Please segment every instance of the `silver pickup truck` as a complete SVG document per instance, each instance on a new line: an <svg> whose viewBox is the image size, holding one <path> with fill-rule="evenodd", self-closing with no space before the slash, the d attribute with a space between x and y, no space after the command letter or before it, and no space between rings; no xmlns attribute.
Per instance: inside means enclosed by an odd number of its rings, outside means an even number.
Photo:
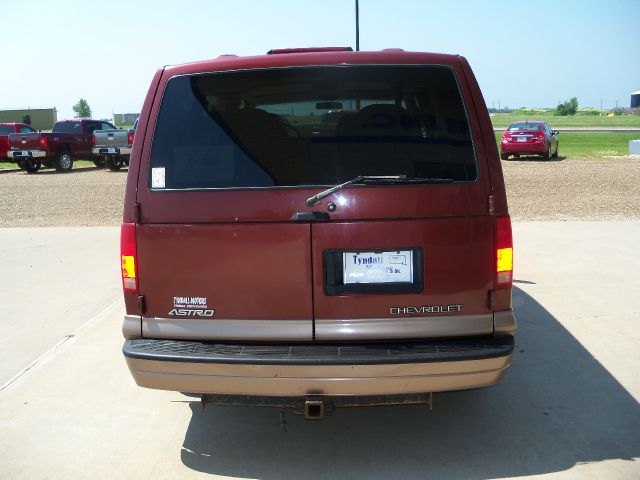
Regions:
<svg viewBox="0 0 640 480"><path fill-rule="evenodd" d="M121 129L107 130L95 130L93 137L93 141L92 154L103 156L104 159L102 163L111 170L115 171L120 170L123 166L128 165L138 120L137 119L132 129L125 130Z"/></svg>

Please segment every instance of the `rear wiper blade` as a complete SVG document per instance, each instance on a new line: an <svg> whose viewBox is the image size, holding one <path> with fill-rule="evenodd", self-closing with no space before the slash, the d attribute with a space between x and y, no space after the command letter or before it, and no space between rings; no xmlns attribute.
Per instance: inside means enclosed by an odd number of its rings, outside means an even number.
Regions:
<svg viewBox="0 0 640 480"><path fill-rule="evenodd" d="M357 183L372 184L411 184L434 183L448 183L453 182L453 179L443 178L435 178L407 177L406 175L384 176L360 175L345 182L332 187L308 198L307 198L305 202L307 206L312 206L318 203L323 199L349 185Z"/></svg>

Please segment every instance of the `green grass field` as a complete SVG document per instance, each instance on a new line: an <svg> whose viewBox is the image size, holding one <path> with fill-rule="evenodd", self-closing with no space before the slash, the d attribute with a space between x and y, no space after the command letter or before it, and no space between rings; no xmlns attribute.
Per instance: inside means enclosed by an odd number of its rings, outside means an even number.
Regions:
<svg viewBox="0 0 640 480"><path fill-rule="evenodd" d="M640 128L640 114L612 116L608 116L588 115L579 113L572 116L557 116L547 111L543 112L533 111L517 111L510 113L500 113L492 114L491 119L494 128L507 127L510 123L523 120L540 121L546 121L552 128L585 127L599 127L603 128L614 127L631 127Z"/></svg>
<svg viewBox="0 0 640 480"><path fill-rule="evenodd" d="M621 132L563 132L558 135L559 143L559 151L561 157L600 157L612 155L628 155L628 150L629 140L640 139L640 132L631 133ZM501 132L496 132L495 136L498 146L502 134Z"/></svg>

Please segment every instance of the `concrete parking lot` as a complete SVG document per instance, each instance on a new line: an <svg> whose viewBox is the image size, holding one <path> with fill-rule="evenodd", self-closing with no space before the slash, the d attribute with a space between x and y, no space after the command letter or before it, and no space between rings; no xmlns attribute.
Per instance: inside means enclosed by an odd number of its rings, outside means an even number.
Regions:
<svg viewBox="0 0 640 480"><path fill-rule="evenodd" d="M423 406L339 410L336 415L312 423L289 413L289 432L281 433L277 410L235 407L209 407L202 413L198 400L183 394L140 389L133 383L120 352L122 305L119 294L117 228L84 228L0 229L0 263L4 273L0 291L0 321L3 331L0 353L0 478L24 479L65 478L259 478L263 479L388 478L486 479L538 476L545 478L640 478L640 317L640 256L640 221L515 222L516 260L514 299L519 328L513 364L503 383L490 389L436 395L433 413Z"/></svg>

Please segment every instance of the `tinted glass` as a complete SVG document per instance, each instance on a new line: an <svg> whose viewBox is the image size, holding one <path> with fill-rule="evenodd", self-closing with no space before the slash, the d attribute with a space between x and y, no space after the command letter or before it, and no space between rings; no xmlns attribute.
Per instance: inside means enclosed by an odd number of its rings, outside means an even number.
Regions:
<svg viewBox="0 0 640 480"><path fill-rule="evenodd" d="M21 126L20 129L20 133L33 133L36 131L32 128L27 126Z"/></svg>
<svg viewBox="0 0 640 480"><path fill-rule="evenodd" d="M251 71L176 77L170 80L165 91L152 146L150 167L161 170L165 188L225 188L329 185L345 181L359 175L403 175L426 178L448 178L457 181L471 181L477 178L476 162L466 114L453 71L445 67L402 67L368 66L364 67L315 67Z"/></svg>
<svg viewBox="0 0 640 480"><path fill-rule="evenodd" d="M61 122L55 124L52 130L53 133L82 133L81 126L81 122Z"/></svg>
<svg viewBox="0 0 640 480"><path fill-rule="evenodd" d="M0 125L0 134L5 135L12 133L16 133L14 131L14 127L12 126L4 125Z"/></svg>
<svg viewBox="0 0 640 480"><path fill-rule="evenodd" d="M509 131L541 131L541 124L527 123L516 123L509 126Z"/></svg>

